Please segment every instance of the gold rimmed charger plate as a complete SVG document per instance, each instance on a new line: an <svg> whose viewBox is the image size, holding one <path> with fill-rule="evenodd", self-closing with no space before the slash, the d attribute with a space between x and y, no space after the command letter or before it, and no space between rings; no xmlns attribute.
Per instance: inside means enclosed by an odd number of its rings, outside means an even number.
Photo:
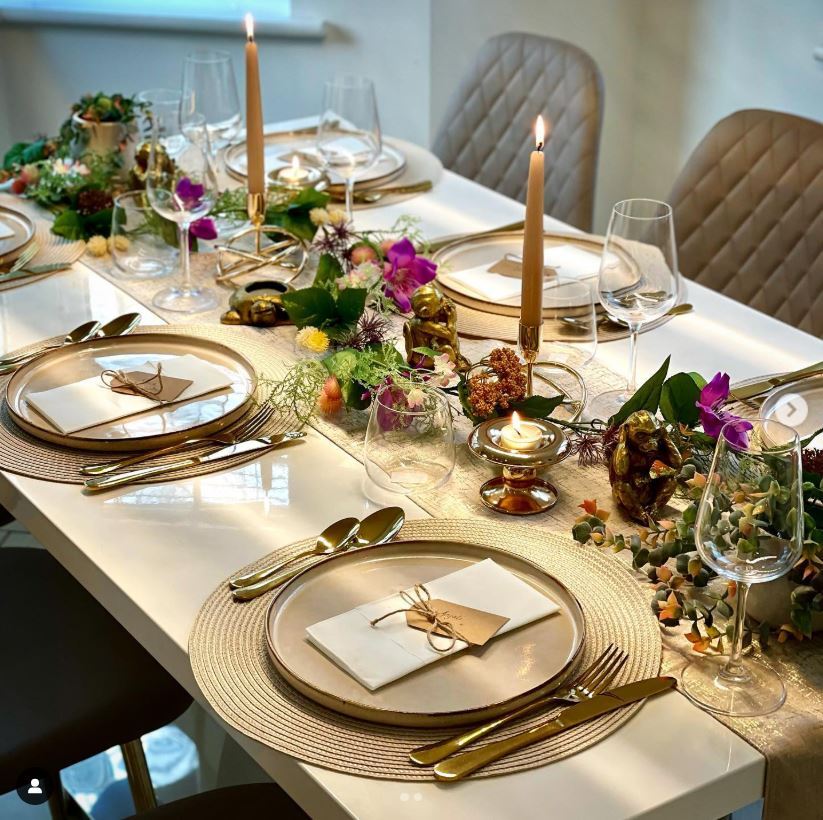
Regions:
<svg viewBox="0 0 823 820"><path fill-rule="evenodd" d="M433 257L439 270L437 281L443 291L457 303L478 311L516 318L520 316L520 295L501 302L495 302L484 299L449 277L449 273L492 264L510 254L522 254L523 230L497 232L466 239L459 239L441 248ZM548 232L544 234L544 248L548 249L563 245L572 245L600 257L603 251L603 240L593 237ZM591 309L588 304L575 305L564 299L561 307L544 307L544 319L553 319L558 317L559 312L566 316L575 316ZM624 249L615 250L631 268L636 268L636 262ZM544 293L544 303L551 293L548 288ZM570 276L563 281L573 281ZM598 312L603 309L596 305Z"/></svg>
<svg viewBox="0 0 823 820"><path fill-rule="evenodd" d="M31 219L23 213L0 205L0 224L13 231L13 235L5 238L0 238L0 261L4 264L12 262L33 240L35 233L35 226Z"/></svg>
<svg viewBox="0 0 823 820"><path fill-rule="evenodd" d="M264 135L264 172L267 178L269 174L290 165L294 154L308 154L312 159L316 149L316 132L304 130L270 132ZM405 168L406 160L404 152L390 139L384 138L382 151L379 159L356 180L355 187L359 191L376 185L383 184L399 176ZM246 142L242 141L229 146L225 155L225 166L229 175L244 182L247 176ZM328 175L330 179L330 188L342 188L344 181L332 172ZM320 166L321 162L318 156L314 164Z"/></svg>
<svg viewBox="0 0 823 820"><path fill-rule="evenodd" d="M93 340L49 351L16 371L7 384L5 398L10 415L17 426L39 439L62 446L85 450L110 451L132 451L154 449L178 443L192 437L204 437L228 427L249 410L257 384L255 369L246 357L225 345L199 337L169 334L142 333L137 335ZM132 369L148 360L154 361L190 354L219 368L231 379L231 385L225 389L188 400L166 405L116 421L68 434L60 432L26 402L29 394L98 376L106 369Z"/></svg>
<svg viewBox="0 0 823 820"><path fill-rule="evenodd" d="M373 547L358 548L329 559L302 572L276 595L265 618L266 639L270 658L277 671L296 690L318 704L348 716L382 724L411 727L443 727L464 725L503 714L554 689L570 674L584 644L585 630L583 611L575 596L559 581L525 559L490 547L443 540L406 540ZM561 605L558 613L493 639L484 647L474 647L435 662L372 693L309 642L305 631L307 626L418 583L425 583L489 558ZM489 611L494 611L494 601L489 601Z"/></svg>

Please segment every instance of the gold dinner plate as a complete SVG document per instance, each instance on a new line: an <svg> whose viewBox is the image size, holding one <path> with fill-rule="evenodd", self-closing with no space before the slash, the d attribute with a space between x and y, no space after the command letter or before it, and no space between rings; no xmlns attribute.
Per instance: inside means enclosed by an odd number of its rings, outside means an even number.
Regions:
<svg viewBox="0 0 823 820"><path fill-rule="evenodd" d="M440 540L413 540L353 549L306 569L281 590L273 600L266 619L266 637L269 654L277 671L301 694L330 709L355 718L389 725L419 727L443 727L464 725L500 715L549 692L569 676L583 645L585 630L583 611L574 595L556 579L524 559L493 548ZM489 558L559 604L559 612L490 640L484 647L471 647L371 692L307 640L306 627L417 583L425 583ZM494 601L489 601L489 610L494 612Z"/></svg>
<svg viewBox="0 0 823 820"><path fill-rule="evenodd" d="M321 167L323 163L316 150L316 134L302 130L297 131L282 131L269 133L264 136L264 169L266 177L271 173L290 165L295 154L303 158L303 164ZM389 139L384 139L381 155L375 163L358 177L355 186L359 191L389 181L402 173L406 163L404 152ZM242 141L229 147L225 155L225 162L227 173L239 180L245 180L247 175L246 142ZM342 186L345 182L332 172L330 176L330 185L335 186Z"/></svg>
<svg viewBox="0 0 823 820"><path fill-rule="evenodd" d="M160 448L194 437L203 437L220 431L239 419L250 407L257 383L254 367L245 357L225 345L204 339L182 335L143 333L137 335L91 340L50 351L17 370L7 384L5 398L10 415L16 424L31 435L54 444L83 450L132 451ZM162 406L112 422L69 434L63 433L53 426L27 402L27 395L98 376L106 369L131 369L149 360L154 361L190 354L222 370L231 380L230 387L185 401Z"/></svg>
<svg viewBox="0 0 823 820"><path fill-rule="evenodd" d="M0 205L0 225L12 231L14 235L4 238L0 238L0 260L4 265L13 261L33 239L35 234L34 224L29 217L22 213Z"/></svg>
<svg viewBox="0 0 823 820"><path fill-rule="evenodd" d="M457 240L441 248L433 257L438 266L437 282L448 296L457 303L483 312L512 317L520 317L520 294L506 300L495 302L483 298L449 276L449 274L481 266L489 266L502 259L508 254L521 255L523 246L523 230L497 232L471 238ZM603 240L591 236L554 233L546 232L544 236L544 249L565 245L571 245L600 257L603 251ZM548 287L544 292L544 318L549 319L556 318L560 309L565 316L571 316L591 308L585 303L575 304L561 291L557 308L546 307L551 300L552 290ZM635 260L622 250L618 250L631 267L637 266ZM597 276L579 280L583 282L594 282ZM595 307L598 312L603 310L595 298ZM570 276L564 282L574 281Z"/></svg>

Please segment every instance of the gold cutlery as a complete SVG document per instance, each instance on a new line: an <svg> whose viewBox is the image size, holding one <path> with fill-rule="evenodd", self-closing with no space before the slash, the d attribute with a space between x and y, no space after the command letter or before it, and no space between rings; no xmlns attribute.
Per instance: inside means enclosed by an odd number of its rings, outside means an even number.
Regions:
<svg viewBox="0 0 823 820"><path fill-rule="evenodd" d="M192 466L225 460L241 454L258 451L262 454L277 447L286 442L304 437L306 432L298 431L292 431L272 437L263 437L226 446L204 455L191 456L169 463L147 467L113 476L103 476L87 480L84 485L89 491L100 491L129 484L144 478L163 474Z"/></svg>
<svg viewBox="0 0 823 820"><path fill-rule="evenodd" d="M39 244L36 242L32 242L28 247L24 249L13 263L9 270L4 272L3 276L16 273L24 268L36 255L40 248Z"/></svg>
<svg viewBox="0 0 823 820"><path fill-rule="evenodd" d="M360 519L349 517L337 521L328 527L319 535L315 546L266 568L231 579L229 585L233 589L254 585L282 570L290 564L314 556L326 556L331 555L339 551L354 540L360 527Z"/></svg>
<svg viewBox="0 0 823 820"><path fill-rule="evenodd" d="M694 311L694 306L690 303L683 303L673 306L663 317L673 317L690 313ZM613 325L623 329L628 327L625 323L610 316L606 313L599 315L596 321L597 326ZM586 320L574 317L562 317L560 321L573 327L583 329L589 328L591 323Z"/></svg>
<svg viewBox="0 0 823 820"><path fill-rule="evenodd" d="M35 352L0 357L0 375L11 371L48 351L60 348L67 345L85 341L94 337L101 328L101 323L96 321L89 321L69 332L61 342L40 347Z"/></svg>
<svg viewBox="0 0 823 820"><path fill-rule="evenodd" d="M522 230L524 227L524 221L520 220L500 227L479 232L460 235L452 235L441 238L429 243L428 248L430 252L438 251L450 244L460 241L460 242L476 239L481 239L490 235L503 232Z"/></svg>
<svg viewBox="0 0 823 820"><path fill-rule="evenodd" d="M440 762L433 769L436 780L454 782L513 752L557 735L573 727L633 703L674 688L676 682L675 678L661 676L631 683L581 702L564 710L557 717L538 726L508 738L491 743L478 749L465 752Z"/></svg>
<svg viewBox="0 0 823 820"><path fill-rule="evenodd" d="M127 335L139 325L142 319L141 314L133 312L118 316L103 325L98 331L95 338L110 338Z"/></svg>
<svg viewBox="0 0 823 820"><path fill-rule="evenodd" d="M460 751L468 745L498 729L538 711L542 711L554 705L563 704L573 705L601 694L611 683L628 658L626 653L611 643L597 659L570 682L565 684L562 691L539 699L516 710L444 741L419 747L412 750L409 755L411 762L419 766L433 765Z"/></svg>
<svg viewBox="0 0 823 820"><path fill-rule="evenodd" d="M340 545L332 554L363 546L371 546L388 542L397 534L405 520L405 514L401 507L390 507L376 511L361 521L355 539ZM281 571L257 583L234 589L232 593L234 600L240 602L252 600L281 585L307 569L329 559L329 554L297 567Z"/></svg>
<svg viewBox="0 0 823 820"><path fill-rule="evenodd" d="M105 475L165 455L177 452L195 446L213 444L217 448L256 438L256 434L261 430L274 414L273 406L267 404L259 409L253 416L232 429L206 437L193 438L159 449L112 461L88 465L80 468L79 472L84 475L92 476Z"/></svg>
<svg viewBox="0 0 823 820"><path fill-rule="evenodd" d="M388 196L418 193L430 191L434 184L429 180L425 180L414 184L403 185L361 190L355 190L353 194L353 201L357 204L373 204ZM330 193L333 200L338 201L345 201L345 194L336 188L331 188Z"/></svg>
<svg viewBox="0 0 823 820"><path fill-rule="evenodd" d="M823 362L818 362L804 368L777 376L767 377L758 381L731 390L730 396L731 400L745 401L768 392L775 387L819 375L823 372Z"/></svg>

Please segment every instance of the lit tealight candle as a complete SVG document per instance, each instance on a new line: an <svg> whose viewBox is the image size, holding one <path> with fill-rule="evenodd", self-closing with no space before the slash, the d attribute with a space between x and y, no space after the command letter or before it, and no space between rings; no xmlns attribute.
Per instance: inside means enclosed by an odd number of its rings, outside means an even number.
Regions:
<svg viewBox="0 0 823 820"><path fill-rule="evenodd" d="M540 446L542 439L542 431L537 425L521 421L517 412L513 412L510 424L505 425L501 430L500 445L505 448L516 451L526 451L536 449Z"/></svg>
<svg viewBox="0 0 823 820"><path fill-rule="evenodd" d="M279 176L283 181L292 184L299 184L308 177L308 171L301 166L299 158L296 154L292 158L291 165L281 169Z"/></svg>

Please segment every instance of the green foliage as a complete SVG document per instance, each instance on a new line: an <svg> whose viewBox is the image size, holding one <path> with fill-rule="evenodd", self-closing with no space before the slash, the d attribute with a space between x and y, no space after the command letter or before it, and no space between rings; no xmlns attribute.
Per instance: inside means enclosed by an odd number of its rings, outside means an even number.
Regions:
<svg viewBox="0 0 823 820"><path fill-rule="evenodd" d="M696 403L700 396L701 387L694 378L699 374L676 373L663 383L660 395L659 408L664 419L672 425L684 424L689 427L697 425L699 418L699 412Z"/></svg>
<svg viewBox="0 0 823 820"><path fill-rule="evenodd" d="M412 386L412 382L406 374L408 366L400 353L392 344L370 346L362 351L345 348L334 353L322 360L329 373L337 378L346 406L352 409L365 409L371 402L370 391L390 378L396 383Z"/></svg>
<svg viewBox="0 0 823 820"><path fill-rule="evenodd" d="M331 254L325 253L320 256L315 277L313 284L319 287L332 288L336 279L342 276L343 272L340 262Z"/></svg>
<svg viewBox="0 0 823 820"><path fill-rule="evenodd" d="M545 397L538 395L533 395L521 401L511 403L511 409L527 417L548 419L556 408L564 403L564 396L560 395L552 397Z"/></svg>
<svg viewBox="0 0 823 820"><path fill-rule="evenodd" d="M87 239L95 235L107 236L110 234L112 218L112 208L107 208L93 214L85 215L70 209L65 210L58 214L52 225L52 232L57 235L72 240Z"/></svg>
<svg viewBox="0 0 823 820"><path fill-rule="evenodd" d="M293 291L283 295L282 304L292 322L299 328L311 326L323 329L340 328L351 329L364 312L368 293L367 289L351 288L333 293L324 287L314 286Z"/></svg>
<svg viewBox="0 0 823 820"><path fill-rule="evenodd" d="M670 355L655 373L645 382L639 388L626 402L615 415L608 420L611 427L621 424L634 412L645 409L654 414L658 409L664 381L667 375L670 361Z"/></svg>
<svg viewBox="0 0 823 820"><path fill-rule="evenodd" d="M3 169L7 171L12 171L15 167L35 163L44 159L46 155L48 141L43 138L30 143L24 142L19 142L13 145L5 154L3 158Z"/></svg>

